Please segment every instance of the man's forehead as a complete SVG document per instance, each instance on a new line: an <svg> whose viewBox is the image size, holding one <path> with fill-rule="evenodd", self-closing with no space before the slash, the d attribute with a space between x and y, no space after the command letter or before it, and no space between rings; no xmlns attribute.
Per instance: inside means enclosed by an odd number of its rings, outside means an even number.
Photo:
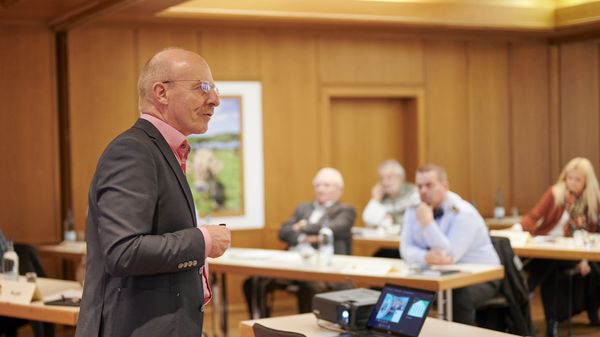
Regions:
<svg viewBox="0 0 600 337"><path fill-rule="evenodd" d="M385 167L387 168L383 168L380 172L380 175L383 176L399 176L396 171L393 168L389 167Z"/></svg>
<svg viewBox="0 0 600 337"><path fill-rule="evenodd" d="M315 180L315 184L322 184L331 185L335 184L335 183L333 179L322 178Z"/></svg>
<svg viewBox="0 0 600 337"><path fill-rule="evenodd" d="M423 172L417 172L416 177L416 181L419 182L425 182L436 181L439 179L436 179L437 177L436 173L433 171L427 171Z"/></svg>
<svg viewBox="0 0 600 337"><path fill-rule="evenodd" d="M208 66L205 62L200 56L193 54L189 55L185 54L183 55L179 55L170 59L171 67L171 71L176 74L192 75L196 77L201 77L206 76L207 73L210 72Z"/></svg>

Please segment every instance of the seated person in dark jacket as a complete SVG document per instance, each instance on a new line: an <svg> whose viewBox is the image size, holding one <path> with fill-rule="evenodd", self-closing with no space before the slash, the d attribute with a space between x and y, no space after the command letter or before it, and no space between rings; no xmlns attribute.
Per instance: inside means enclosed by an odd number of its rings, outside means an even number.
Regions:
<svg viewBox="0 0 600 337"><path fill-rule="evenodd" d="M317 248L319 231L323 225L328 226L332 229L334 240L334 254L351 254L351 245L352 239L351 228L355 220L356 213L353 207L339 202L343 192L344 184L342 176L338 170L331 168L323 168L318 172L313 181L315 200L311 202L300 204L290 219L283 223L279 233L279 239L286 243L289 249L293 249L299 244L307 243ZM244 291L250 312L252 317L252 295L256 298L261 308L260 317L270 316L269 308L265 308L266 295L277 287L283 284L295 288L295 292L298 299L299 312L304 313L312 311L312 298L316 293L335 289L340 285L329 284L322 282L294 282L283 280L277 280L265 278L255 278L254 283L258 288L253 291L253 281L251 277L244 282Z"/></svg>

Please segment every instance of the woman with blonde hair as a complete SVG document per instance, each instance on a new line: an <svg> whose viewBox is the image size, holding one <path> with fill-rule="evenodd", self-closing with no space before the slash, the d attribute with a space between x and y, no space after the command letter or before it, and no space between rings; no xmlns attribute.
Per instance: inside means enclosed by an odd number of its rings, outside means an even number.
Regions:
<svg viewBox="0 0 600 337"><path fill-rule="evenodd" d="M556 183L547 190L532 210L521 219L522 228L535 236L542 235L553 237L565 236L570 237L577 231L597 232L598 226L598 217L600 197L600 188L591 162L587 158L578 157L569 161L562 171ZM585 260L579 262L538 259L530 261L528 265L529 274L528 285L531 292L540 283L542 299L547 326L547 336L557 336L558 320L567 319L568 314L558 309L567 308L557 291L557 286L568 270L577 270L580 276L575 282L580 282L585 289L579 294L586 297L585 304L592 325L600 325L598 314L599 301L597 292L599 273L598 266Z"/></svg>
<svg viewBox="0 0 600 337"><path fill-rule="evenodd" d="M529 231L532 235L571 236L575 230L582 229L592 232L596 232L598 224L598 204L600 200L600 188L591 162L587 158L577 157L568 162L562 171L556 183L548 189L534 208L522 218L521 223L523 229Z"/></svg>

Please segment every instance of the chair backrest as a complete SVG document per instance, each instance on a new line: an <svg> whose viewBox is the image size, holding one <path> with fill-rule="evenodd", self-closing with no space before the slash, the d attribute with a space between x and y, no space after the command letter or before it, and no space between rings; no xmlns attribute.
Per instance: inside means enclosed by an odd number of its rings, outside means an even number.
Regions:
<svg viewBox="0 0 600 337"><path fill-rule="evenodd" d="M19 274L23 275L28 272L35 272L38 277L46 277L45 271L39 260L36 249L32 246L28 244L15 243L14 247L15 251L19 257Z"/></svg>
<svg viewBox="0 0 600 337"><path fill-rule="evenodd" d="M513 325L508 332L523 335L531 335L533 330L529 302L529 292L526 280L522 271L522 263L518 256L514 254L509 238L492 236L491 239L493 245L505 270L505 275L501 287L500 292L506 299L510 308L509 312L513 319Z"/></svg>
<svg viewBox="0 0 600 337"><path fill-rule="evenodd" d="M252 327L253 331L255 337L307 337L303 334L289 331L279 330L267 327L258 323L254 323Z"/></svg>

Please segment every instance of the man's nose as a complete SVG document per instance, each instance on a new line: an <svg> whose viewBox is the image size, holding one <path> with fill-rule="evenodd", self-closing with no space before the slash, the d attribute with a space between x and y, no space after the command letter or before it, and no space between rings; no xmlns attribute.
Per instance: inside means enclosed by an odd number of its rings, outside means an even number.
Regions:
<svg viewBox="0 0 600 337"><path fill-rule="evenodd" d="M209 98L206 102L216 107L220 105L220 98L217 93L213 90L210 90L209 93Z"/></svg>

